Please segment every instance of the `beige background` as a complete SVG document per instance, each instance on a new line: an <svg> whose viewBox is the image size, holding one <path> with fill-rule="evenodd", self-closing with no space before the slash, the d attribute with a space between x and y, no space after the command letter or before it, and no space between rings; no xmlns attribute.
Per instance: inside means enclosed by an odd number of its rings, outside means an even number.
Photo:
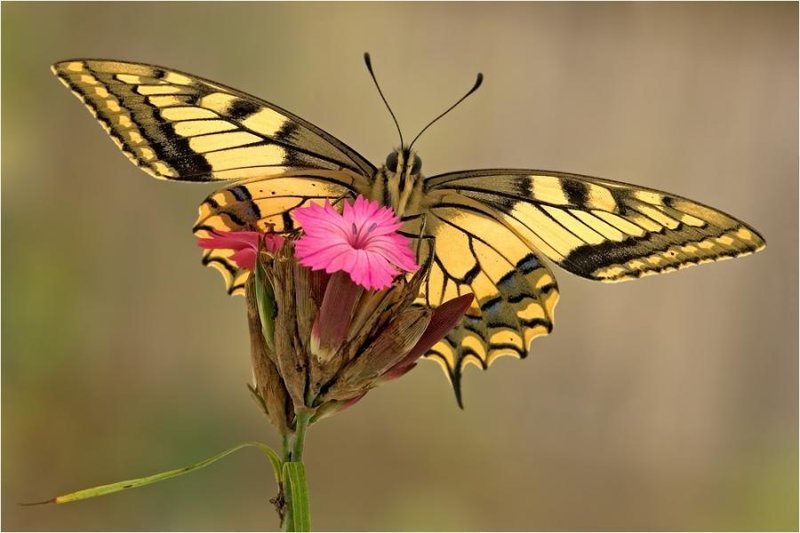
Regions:
<svg viewBox="0 0 800 533"><path fill-rule="evenodd" d="M245 452L189 477L123 494L61 507L21 508L15 503L187 464L247 438L278 442L246 394L248 351L242 299L227 298L216 273L201 267L190 230L197 204L212 188L157 182L130 165L77 101L48 72L49 63L72 57L111 57L167 65L217 80L278 103L326 129L378 163L396 143L396 134L360 60L367 49L408 137L469 87L479 69L486 75L485 87L417 144L428 174L465 168L536 167L597 175L670 191L716 206L753 224L768 239L768 250L756 256L626 284L604 287L556 270L562 293L554 335L534 344L535 356L523 362L503 358L485 374L470 368L465 377L466 411L459 411L437 365L425 363L404 379L371 393L359 406L312 429L307 450L316 529L534 530L539 529L797 529L797 288L798 137L797 4L525 4L43 4L2 4L2 278L2 461L2 528L26 530L255 530L277 525L267 500L275 492L268 465L254 452Z"/></svg>

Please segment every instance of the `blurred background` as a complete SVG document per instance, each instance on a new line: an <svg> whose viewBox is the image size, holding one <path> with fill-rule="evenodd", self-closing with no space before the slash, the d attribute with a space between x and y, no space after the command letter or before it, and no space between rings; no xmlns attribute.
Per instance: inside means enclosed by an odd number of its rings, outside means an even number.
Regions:
<svg viewBox="0 0 800 533"><path fill-rule="evenodd" d="M554 268L562 292L554 334L535 343L533 356L524 361L502 358L485 374L471 366L464 379L466 410L460 412L438 364L423 364L405 378L374 391L354 409L312 428L307 447L314 528L326 530L790 530L798 528L798 286L798 8L796 3L514 4L3 3L2 8L2 312L2 528L8 530L258 530L278 527L268 499L276 493L269 466L256 451L245 451L192 475L131 492L64 506L18 507L21 502L186 465L246 439L279 441L248 396L249 358L243 299L226 297L219 274L202 266L190 231L198 204L214 187L156 182L127 162L78 101L48 71L50 63L72 57L110 57L166 65L228 84L276 103L315 123L379 164L397 142L393 126L363 66L361 54L370 50L378 77L409 137L470 87L478 70L487 77L482 89L417 144L427 175L465 168L514 167L557 169L611 178L674 192L720 208L754 225L770 243L765 253L617 286L591 283Z"/></svg>

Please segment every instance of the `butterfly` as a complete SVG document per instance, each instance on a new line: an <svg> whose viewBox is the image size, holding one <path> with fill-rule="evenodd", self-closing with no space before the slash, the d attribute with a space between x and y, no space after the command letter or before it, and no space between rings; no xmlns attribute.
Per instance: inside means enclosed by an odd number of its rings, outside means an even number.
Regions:
<svg viewBox="0 0 800 533"><path fill-rule="evenodd" d="M193 232L201 238L213 231L256 230L284 233L296 230L291 211L308 203L363 195L392 207L404 222L403 233L431 244L430 271L417 301L432 308L458 295L473 292L476 298L461 324L425 354L442 365L461 405L461 375L469 363L485 369L500 355L526 357L534 338L551 333L559 293L553 273L542 261L542 256L575 275L604 282L624 281L760 251L766 243L753 228L723 212L677 195L605 179L554 171L507 169L466 170L425 177L412 143L393 150L379 168L345 144L309 122L273 104L221 84L172 69L116 60L77 59L55 63L52 71L90 110L120 149L136 165L158 179L193 182L229 182L202 202ZM249 273L236 267L227 250L206 250L202 262L219 270L230 294L242 294ZM426 127L431 125L477 89L483 79L480 74L473 89ZM367 55L366 64L387 107Z"/></svg>

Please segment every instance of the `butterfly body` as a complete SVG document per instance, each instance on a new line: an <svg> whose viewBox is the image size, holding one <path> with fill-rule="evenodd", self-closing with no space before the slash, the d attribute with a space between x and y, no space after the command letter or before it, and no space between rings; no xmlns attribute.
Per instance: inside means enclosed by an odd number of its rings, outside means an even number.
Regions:
<svg viewBox="0 0 800 533"><path fill-rule="evenodd" d="M526 356L534 338L551 332L558 293L556 282L542 257L581 277L604 282L622 281L756 252L766 245L760 235L748 225L716 209L676 195L616 181L563 172L522 169L467 170L426 177L421 173L421 158L405 144L393 151L378 168L345 144L314 125L273 104L201 77L162 67L112 60L77 59L54 64L53 71L85 104L131 162L159 179L199 182L216 181L230 182L202 201L194 231L200 238L212 231L252 230L294 232L291 210L309 203L365 196L392 207L405 223L402 231L412 238L434 243L430 272L418 300L432 307L466 292L475 293L475 301L462 323L426 354L441 363L459 395L461 372L468 363L486 368L500 355ZM230 293L241 294L249 272L239 269L225 250L205 250L202 262L221 271Z"/></svg>

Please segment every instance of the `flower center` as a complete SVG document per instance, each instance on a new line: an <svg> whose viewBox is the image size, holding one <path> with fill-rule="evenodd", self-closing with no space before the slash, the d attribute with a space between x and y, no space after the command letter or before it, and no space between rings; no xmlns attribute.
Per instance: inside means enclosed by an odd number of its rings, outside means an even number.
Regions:
<svg viewBox="0 0 800 533"><path fill-rule="evenodd" d="M356 223L352 223L351 228L351 235L349 241L351 245L354 249L364 249L368 247L370 240L371 233L377 228L377 224L373 223L366 227L363 225L359 227Z"/></svg>

